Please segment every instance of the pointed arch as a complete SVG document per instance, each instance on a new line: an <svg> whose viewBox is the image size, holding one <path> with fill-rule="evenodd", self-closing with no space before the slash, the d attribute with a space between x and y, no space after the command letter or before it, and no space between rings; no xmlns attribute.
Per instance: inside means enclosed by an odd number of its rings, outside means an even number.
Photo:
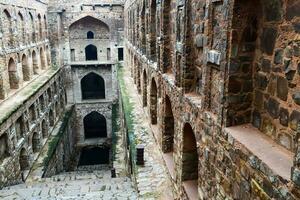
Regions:
<svg viewBox="0 0 300 200"><path fill-rule="evenodd" d="M47 63L46 65L47 61L45 57L45 53L43 48L40 48L40 55L41 65L41 69L46 69L47 67Z"/></svg>
<svg viewBox="0 0 300 200"><path fill-rule="evenodd" d="M33 153L37 153L40 149L40 138L38 133L36 132L34 132L32 136L32 149Z"/></svg>
<svg viewBox="0 0 300 200"><path fill-rule="evenodd" d="M34 74L38 74L39 72L39 67L38 58L35 50L33 50L32 53L32 58L33 70Z"/></svg>
<svg viewBox="0 0 300 200"><path fill-rule="evenodd" d="M11 89L18 89L19 87L19 78L18 76L16 64L13 58L10 58L8 65L9 82L10 88Z"/></svg>
<svg viewBox="0 0 300 200"><path fill-rule="evenodd" d="M147 87L147 77L146 70L144 70L143 73L143 106L146 107L147 105L147 92L148 94Z"/></svg>
<svg viewBox="0 0 300 200"><path fill-rule="evenodd" d="M22 66L23 80L25 81L29 81L30 79L30 68L28 62L28 60L26 54L23 54L22 59Z"/></svg>
<svg viewBox="0 0 300 200"><path fill-rule="evenodd" d="M25 148L22 148L20 152L19 159L20 170L22 171L30 169L29 168L29 157L27 152Z"/></svg>
<svg viewBox="0 0 300 200"><path fill-rule="evenodd" d="M2 23L7 25L3 26L4 37L2 38L4 38L6 47L12 47L13 45L13 32L12 21L12 17L10 13L5 8L4 12L4 16L5 16L3 21L4 22Z"/></svg>
<svg viewBox="0 0 300 200"><path fill-rule="evenodd" d="M162 145L162 149L164 153L173 152L174 140L174 133L175 129L174 124L174 118L172 110L172 105L168 95L165 96L164 109L163 126Z"/></svg>

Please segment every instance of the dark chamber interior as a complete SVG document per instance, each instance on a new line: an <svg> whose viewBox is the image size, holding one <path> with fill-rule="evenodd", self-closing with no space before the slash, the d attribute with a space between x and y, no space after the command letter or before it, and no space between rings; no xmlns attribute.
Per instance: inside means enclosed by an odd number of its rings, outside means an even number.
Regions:
<svg viewBox="0 0 300 200"><path fill-rule="evenodd" d="M94 165L105 164L109 164L109 148L103 148L95 147L93 148L83 148L81 154L79 162L79 166L88 165Z"/></svg>
<svg viewBox="0 0 300 200"><path fill-rule="evenodd" d="M105 86L104 79L98 75L94 73L91 73L82 78L81 83L82 95L82 99L104 99L105 97Z"/></svg>
<svg viewBox="0 0 300 200"><path fill-rule="evenodd" d="M94 111L87 115L84 119L84 127L85 139L92 138L98 138L98 137L102 138L107 137L107 132L106 121L105 117L97 112Z"/></svg>

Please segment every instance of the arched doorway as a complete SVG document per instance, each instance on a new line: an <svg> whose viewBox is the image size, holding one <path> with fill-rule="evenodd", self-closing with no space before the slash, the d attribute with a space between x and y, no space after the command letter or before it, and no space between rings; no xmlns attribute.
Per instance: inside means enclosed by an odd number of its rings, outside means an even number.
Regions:
<svg viewBox="0 0 300 200"><path fill-rule="evenodd" d="M28 155L25 148L22 148L20 154L19 159L20 169L21 171L28 170L29 166L29 160Z"/></svg>
<svg viewBox="0 0 300 200"><path fill-rule="evenodd" d="M182 160L182 177L183 185L190 199L198 199L198 160L197 145L195 135L191 126L188 122L184 125L183 132L183 139ZM190 198L193 197L195 198Z"/></svg>
<svg viewBox="0 0 300 200"><path fill-rule="evenodd" d="M25 81L29 81L30 79L30 69L28 64L28 60L25 54L22 56L22 66L23 80Z"/></svg>
<svg viewBox="0 0 300 200"><path fill-rule="evenodd" d="M146 107L147 105L147 75L145 69L143 72L143 106Z"/></svg>
<svg viewBox="0 0 300 200"><path fill-rule="evenodd" d="M154 79L153 78L151 84L150 101L150 107L151 123L153 124L157 124L157 99L158 101L157 96L157 88L156 83Z"/></svg>
<svg viewBox="0 0 300 200"><path fill-rule="evenodd" d="M107 129L106 120L104 116L95 111L94 111L89 114L85 116L83 120L84 124L84 129L85 139L102 137L107 137Z"/></svg>
<svg viewBox="0 0 300 200"><path fill-rule="evenodd" d="M11 58L10 59L8 65L9 80L10 88L11 89L18 89L19 87L19 78L17 73L17 69L15 61Z"/></svg>
<svg viewBox="0 0 300 200"><path fill-rule="evenodd" d="M174 138L174 117L173 115L171 102L168 96L165 97L164 117L163 121L164 125L164 129L162 139L162 149L164 153L173 152Z"/></svg>
<svg viewBox="0 0 300 200"><path fill-rule="evenodd" d="M104 79L100 76L94 73L90 73L88 74L82 78L81 83L82 100L83 99L104 99L105 97L105 84Z"/></svg>
<svg viewBox="0 0 300 200"><path fill-rule="evenodd" d="M87 61L91 60L95 60L99 59L97 57L97 47L93 45L88 45L87 47L86 45L85 51L86 59Z"/></svg>
<svg viewBox="0 0 300 200"><path fill-rule="evenodd" d="M107 147L99 148L101 147L97 147L87 148L87 147L82 149L79 162L79 166L90 165L109 164L110 153L110 149Z"/></svg>
<svg viewBox="0 0 300 200"><path fill-rule="evenodd" d="M32 149L33 153L35 153L39 151L40 149L40 140L39 136L37 132L34 132L32 138Z"/></svg>

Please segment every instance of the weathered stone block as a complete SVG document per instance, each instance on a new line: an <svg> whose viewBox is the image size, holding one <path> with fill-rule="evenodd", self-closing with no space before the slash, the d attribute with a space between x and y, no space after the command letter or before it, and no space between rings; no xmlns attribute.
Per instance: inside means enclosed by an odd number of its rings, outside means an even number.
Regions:
<svg viewBox="0 0 300 200"><path fill-rule="evenodd" d="M290 120L289 125L291 129L296 130L297 130L298 123L300 122L300 112L299 112L295 110L291 113L290 118Z"/></svg>
<svg viewBox="0 0 300 200"><path fill-rule="evenodd" d="M288 126L289 118L289 114L288 110L284 108L280 108L279 115L280 124L282 124L284 126Z"/></svg>
<svg viewBox="0 0 300 200"><path fill-rule="evenodd" d="M269 98L267 106L267 110L270 115L274 118L276 118L274 119L278 118L279 114L279 104L275 99L271 98Z"/></svg>
<svg viewBox="0 0 300 200"><path fill-rule="evenodd" d="M288 81L284 78L280 76L277 79L277 95L280 99L285 101L287 100L288 90Z"/></svg>
<svg viewBox="0 0 300 200"><path fill-rule="evenodd" d="M274 48L277 36L277 30L273 28L264 28L263 31L261 38L261 49L265 52L270 55L272 55Z"/></svg>

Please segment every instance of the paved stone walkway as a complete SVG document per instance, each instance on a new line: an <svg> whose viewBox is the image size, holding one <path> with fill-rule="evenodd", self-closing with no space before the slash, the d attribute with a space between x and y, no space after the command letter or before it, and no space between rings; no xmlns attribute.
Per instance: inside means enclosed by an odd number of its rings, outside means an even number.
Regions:
<svg viewBox="0 0 300 200"><path fill-rule="evenodd" d="M73 200L83 199L88 200L133 200L138 199L137 194L132 185L132 181L128 177L111 178L110 171L95 171L91 173L78 171L74 172L64 173L49 178L45 178L38 182L21 184L5 188L0 191L0 200L14 200L12 199L21 200L66 200L64 199Z"/></svg>
<svg viewBox="0 0 300 200"><path fill-rule="evenodd" d="M145 165L142 167L138 167L136 181L137 179L137 186L139 195L139 199L158 199L165 200L174 199L173 188L170 180L167 174L167 170L164 164L163 158L158 145L155 140L150 126L149 121L142 105L141 99L133 82L133 80L130 76L130 70L128 67L124 67L124 80L129 97L130 102L134 105L133 116L134 126L135 140L140 144L145 144L145 151L144 155L145 159Z"/></svg>

